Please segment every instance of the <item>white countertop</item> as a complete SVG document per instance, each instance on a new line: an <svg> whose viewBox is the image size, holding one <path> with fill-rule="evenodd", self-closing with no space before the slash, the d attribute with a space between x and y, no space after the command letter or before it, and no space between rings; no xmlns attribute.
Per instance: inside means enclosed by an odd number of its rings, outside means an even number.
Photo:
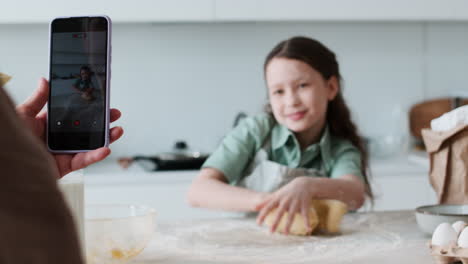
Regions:
<svg viewBox="0 0 468 264"><path fill-rule="evenodd" d="M342 227L342 234L337 236L319 236L299 237L270 234L265 227L258 227L253 218L234 218L195 220L186 220L158 223L155 235L147 248L136 258L134 263L146 264L159 263L293 263L319 263L323 264L342 263L397 263L402 264L433 263L426 243L430 240L417 227L413 211L396 211L390 212L347 214L343 220Z"/></svg>
<svg viewBox="0 0 468 264"><path fill-rule="evenodd" d="M144 204L155 208L160 214L161 219L165 220L174 219L183 219L210 218L220 215L218 211L190 207L186 200L186 194L194 177L198 174L198 170L146 172L137 164L133 164L127 171L119 167L116 160L108 159L103 162L91 166L85 170L85 198L88 203L121 203ZM412 161L406 156L399 156L391 159L371 160L371 183L375 197L373 209L377 211L411 209L423 205L436 203L436 198L428 180L428 167ZM361 208L367 210L368 206Z"/></svg>
<svg viewBox="0 0 468 264"><path fill-rule="evenodd" d="M151 172L145 171L137 164L132 164L129 168L125 170L119 167L115 159L110 158L99 163L92 165L85 169L85 178L86 184L99 184L103 183L110 184L129 184L139 182L160 183L158 182L169 183L186 182L191 181L198 172L197 170L173 171L159 171ZM371 173L374 178L387 177L396 177L412 175L413 176L422 176L427 177L429 168L429 162L425 163L425 159L421 155L405 154L386 159L370 159L370 165Z"/></svg>

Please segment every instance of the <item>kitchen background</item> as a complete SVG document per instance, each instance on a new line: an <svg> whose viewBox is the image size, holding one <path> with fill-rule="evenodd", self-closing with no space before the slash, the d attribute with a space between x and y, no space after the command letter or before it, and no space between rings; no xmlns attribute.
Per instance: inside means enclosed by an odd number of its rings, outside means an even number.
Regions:
<svg viewBox="0 0 468 264"><path fill-rule="evenodd" d="M176 140L185 140L193 150L212 152L222 138L232 127L236 116L241 111L251 115L261 112L266 100L266 90L263 78L263 60L267 53L280 41L295 35L305 35L319 40L336 52L344 80L343 92L362 134L377 142L390 142L372 153L371 167L373 174L372 184L376 195L375 210L391 210L412 209L425 204L436 203L436 198L428 180L429 160L422 158L417 162L408 155L385 155L405 152L409 136L408 113L411 106L422 101L440 97L467 96L468 62L468 2L461 0L448 1L436 0L391 1L359 0L354 1L338 0L321 1L315 0L196 0L141 0L134 2L124 2L83 0L71 2L52 0L46 2L23 0L3 3L0 19L0 71L14 76L6 88L17 103L22 102L35 89L38 78L48 74L48 22L55 16L93 14L107 14L113 18L111 105L121 110L124 116L115 124L125 127L124 137L112 145L112 153L110 158L85 170L86 182L85 194L86 202L147 204L157 209L162 219L194 217L212 217L214 213L188 207L185 198L186 191L197 171L144 173L135 166L126 171L120 169L115 162L119 156L148 155L170 151Z"/></svg>
<svg viewBox="0 0 468 264"><path fill-rule="evenodd" d="M417 229L413 214L419 206L439 203L428 178L429 162L423 153L404 153L409 145L408 110L416 103L441 97L468 96L468 1L462 0L326 0L139 0L135 1L89 0L72 1L54 0L44 1L18 0L2 3L0 17L0 71L14 76L6 88L16 102L21 103L35 89L38 78L48 74L48 21L55 16L91 14L108 14L113 20L111 105L122 110L123 116L115 125L124 126L125 136L113 145L111 158L64 177L61 182L79 188L79 207L96 203L147 205L155 209L158 234L143 254L167 262L174 256L164 254L164 245L184 252L218 254L225 251L229 257L247 255L250 262L254 254L244 254L246 249L266 248L297 262L302 257L323 256L334 260L359 262L340 252L361 252L366 256L380 255L362 262L415 258L411 263L428 263L427 241ZM194 150L213 151L224 135L232 128L235 118L241 111L251 115L261 112L266 100L266 90L263 78L263 59L276 43L295 35L305 35L319 40L337 53L344 81L343 91L360 131L374 142L388 142L371 154L372 187L376 198L372 208L369 203L358 210L364 214L352 214L361 226L347 236L312 245L318 254L312 254L291 240L285 242L295 250L285 247L278 252L279 239L262 239L260 245L254 241L260 238L248 229L247 240L230 223L222 225L219 218L234 216L225 212L190 207L186 199L187 191L198 170L148 172L136 165L124 170L115 163L118 157L140 154L150 155L170 150L176 140L185 140ZM277 260L270 251L259 254ZM395 251L380 251L396 244ZM230 258L217 257L217 262ZM206 244L215 245L212 251ZM375 215L365 213L377 210Z"/></svg>
<svg viewBox="0 0 468 264"><path fill-rule="evenodd" d="M379 136L402 133L408 136L407 111L411 105L426 99L466 93L468 61L468 22L242 22L232 23L114 23L113 34L111 104L124 112L119 124L125 128L125 137L113 145L113 156L136 154L150 154L170 149L176 140L186 140L192 148L207 151L213 150L232 125L236 114L241 110L251 115L260 112L266 100L266 93L263 77L262 66L264 58L271 48L279 41L295 35L304 35L316 38L330 47L338 56L344 81L344 93L362 133L368 136ZM0 24L0 47L1 69L14 77L7 87L16 102L22 102L34 89L39 76L48 76L48 24Z"/></svg>

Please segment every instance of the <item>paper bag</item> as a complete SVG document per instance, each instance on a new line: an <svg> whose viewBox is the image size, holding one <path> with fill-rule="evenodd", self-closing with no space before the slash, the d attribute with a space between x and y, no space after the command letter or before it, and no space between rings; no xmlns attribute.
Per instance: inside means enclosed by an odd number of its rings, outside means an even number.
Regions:
<svg viewBox="0 0 468 264"><path fill-rule="evenodd" d="M437 132L430 129L422 129L423 140L430 157L430 170L429 174L431 184L437 194L439 203L444 204L468 204L468 125L461 125L451 130L443 132Z"/></svg>

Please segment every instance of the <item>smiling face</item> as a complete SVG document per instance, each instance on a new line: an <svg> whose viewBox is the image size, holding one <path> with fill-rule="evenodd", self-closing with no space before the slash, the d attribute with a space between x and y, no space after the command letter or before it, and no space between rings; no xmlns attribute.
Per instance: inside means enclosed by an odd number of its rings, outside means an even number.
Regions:
<svg viewBox="0 0 468 264"><path fill-rule="evenodd" d="M338 83L336 77L332 77L328 80L325 80L320 73L307 64L299 60L277 57L271 60L268 64L265 71L265 76L268 88L268 93L270 102L274 116L277 122L285 126L299 136L310 135L316 137L322 130L326 121L326 114L328 102L334 98L338 91Z"/></svg>

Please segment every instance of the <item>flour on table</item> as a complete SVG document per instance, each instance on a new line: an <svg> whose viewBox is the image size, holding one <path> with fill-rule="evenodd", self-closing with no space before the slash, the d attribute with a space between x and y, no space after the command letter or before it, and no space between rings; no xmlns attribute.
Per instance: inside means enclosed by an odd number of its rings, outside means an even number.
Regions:
<svg viewBox="0 0 468 264"><path fill-rule="evenodd" d="M302 237L277 234L270 234L267 227L257 226L254 219L228 219L183 221L165 225L159 229L152 244L155 254L159 251L170 252L178 256L196 256L201 260L210 261L237 262L294 263L327 260L331 258L339 262L352 262L352 258L360 258L370 255L389 253L402 246L402 238L397 234L403 230L398 230L394 227L408 226L405 224L415 220L402 218L395 215L389 214L384 227L374 214L349 214L344 217L341 228L342 234L334 236L312 236Z"/></svg>

